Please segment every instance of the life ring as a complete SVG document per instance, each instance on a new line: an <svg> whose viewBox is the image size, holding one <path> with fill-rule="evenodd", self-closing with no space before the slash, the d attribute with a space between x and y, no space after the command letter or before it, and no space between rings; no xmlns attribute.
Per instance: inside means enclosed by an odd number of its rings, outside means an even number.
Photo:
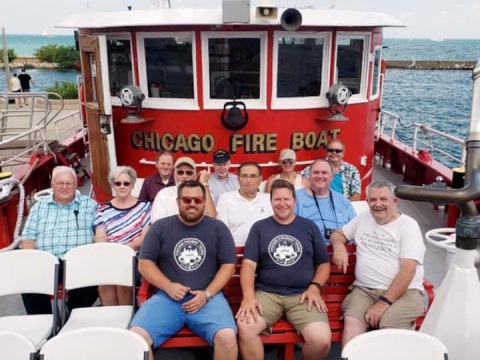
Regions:
<svg viewBox="0 0 480 360"><path fill-rule="evenodd" d="M35 202L37 202L43 199L48 197L49 196L53 195L53 190L50 188L48 188L37 192L34 194L34 198Z"/></svg>

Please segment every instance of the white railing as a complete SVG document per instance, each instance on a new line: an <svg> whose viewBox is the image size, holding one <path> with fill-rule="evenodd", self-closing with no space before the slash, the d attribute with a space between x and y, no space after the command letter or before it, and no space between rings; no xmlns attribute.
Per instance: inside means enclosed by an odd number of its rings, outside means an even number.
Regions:
<svg viewBox="0 0 480 360"><path fill-rule="evenodd" d="M38 153L46 154L50 153L49 143L55 140L60 143L73 134L80 131L84 131L79 111L73 111L69 113L62 113L64 106L64 102L58 94L54 93L0 93L0 163L3 171L13 171L16 167L25 163L29 160L31 154ZM9 102L18 98L22 99L27 98L30 104L18 109L16 104ZM53 97L58 103L54 110L49 97Z"/></svg>
<svg viewBox="0 0 480 360"><path fill-rule="evenodd" d="M400 141L411 147L414 153L420 150L426 150L431 154L432 158L448 166L455 167L465 167L465 158L466 152L465 141L456 137L434 129L427 125L418 123L414 123L407 127L402 124L399 116L389 111L381 110L380 120L377 124L376 133L377 140L381 134L388 136L392 139ZM408 134L409 138L405 138Z"/></svg>

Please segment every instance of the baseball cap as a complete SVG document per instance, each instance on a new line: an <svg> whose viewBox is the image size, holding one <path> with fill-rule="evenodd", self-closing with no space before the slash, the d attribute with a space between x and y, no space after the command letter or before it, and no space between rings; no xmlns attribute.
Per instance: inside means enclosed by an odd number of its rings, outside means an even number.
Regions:
<svg viewBox="0 0 480 360"><path fill-rule="evenodd" d="M291 159L296 160L296 156L295 152L291 149L283 149L280 154L279 160Z"/></svg>
<svg viewBox="0 0 480 360"><path fill-rule="evenodd" d="M218 150L214 152L213 157L213 162L216 163L224 163L230 160L230 156L228 152L224 150Z"/></svg>
<svg viewBox="0 0 480 360"><path fill-rule="evenodd" d="M175 165L174 167L176 168L181 165L184 164L188 165L194 169L196 169L196 165L193 159L189 157L184 157L186 156L182 157L181 157L176 160Z"/></svg>

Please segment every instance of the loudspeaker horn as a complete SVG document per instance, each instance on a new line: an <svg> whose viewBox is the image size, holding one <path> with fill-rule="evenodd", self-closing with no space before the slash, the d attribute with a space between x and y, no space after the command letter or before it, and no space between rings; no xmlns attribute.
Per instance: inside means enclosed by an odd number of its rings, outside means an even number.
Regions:
<svg viewBox="0 0 480 360"><path fill-rule="evenodd" d="M283 13L281 17L281 23L283 28L288 31L295 31L301 26L302 22L302 16L299 10L298 10L294 8L287 8Z"/></svg>
<svg viewBox="0 0 480 360"><path fill-rule="evenodd" d="M273 20L277 18L278 14L278 9L277 7L269 6L258 6L256 9L255 19L264 19Z"/></svg>

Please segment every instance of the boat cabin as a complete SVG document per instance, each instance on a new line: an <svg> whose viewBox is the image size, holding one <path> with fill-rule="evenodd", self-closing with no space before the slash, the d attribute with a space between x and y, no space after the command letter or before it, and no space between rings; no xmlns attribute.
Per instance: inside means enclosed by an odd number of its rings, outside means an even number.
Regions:
<svg viewBox="0 0 480 360"><path fill-rule="evenodd" d="M213 151L224 148L231 153L233 166L247 160L258 161L265 169L263 178L276 171L278 156L283 147L296 150L298 169L325 155L325 146L331 139L339 139L346 144L345 160L356 165L365 185L371 180L373 162L375 127L381 105L382 83L382 32L384 27L404 26L393 17L382 13L342 11L330 9L261 7L251 8L246 0L224 0L222 9L189 8L162 8L102 13L89 13L72 15L57 26L77 30L83 79L82 110L88 131L95 195L99 201L109 199L111 191L107 178L108 172L117 165L132 165L142 179L157 170L153 166L158 150L168 150L179 156L191 156L200 167L210 165Z"/></svg>

